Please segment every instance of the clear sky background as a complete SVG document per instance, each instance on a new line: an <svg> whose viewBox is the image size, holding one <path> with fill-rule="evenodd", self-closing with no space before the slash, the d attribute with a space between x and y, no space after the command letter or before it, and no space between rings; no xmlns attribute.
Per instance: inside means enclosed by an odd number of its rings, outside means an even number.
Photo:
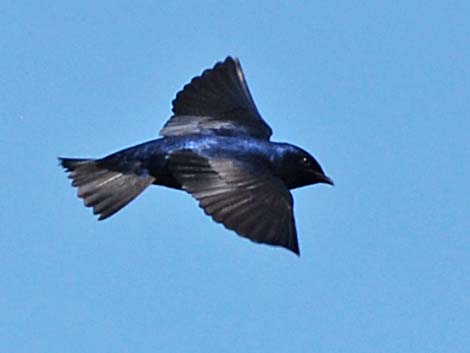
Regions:
<svg viewBox="0 0 470 353"><path fill-rule="evenodd" d="M466 1L404 1L381 2L325 1L230 1L76 1L3 1L0 7L0 340L0 353L167 352L427 352L469 352L470 342L470 3ZM337 186L316 185L294 191L296 218L302 254L300 258L283 249L253 244L212 222L186 193L153 186L113 218L100 223L75 195L55 157L98 157L153 138L170 115L171 102L176 92L194 76L230 54L239 57L259 110L274 130L273 141L290 141L312 152Z"/></svg>

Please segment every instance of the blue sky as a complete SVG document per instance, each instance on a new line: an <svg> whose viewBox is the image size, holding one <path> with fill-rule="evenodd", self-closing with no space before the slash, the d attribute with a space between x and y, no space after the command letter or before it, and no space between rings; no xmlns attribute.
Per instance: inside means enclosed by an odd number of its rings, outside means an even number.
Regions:
<svg viewBox="0 0 470 353"><path fill-rule="evenodd" d="M322 2L252 1L235 2L205 1L29 2L5 1L0 6L0 146L2 150L0 201L0 352L331 352L467 352L470 345L470 44L469 5L467 1ZM300 258L284 250L250 243L209 220L186 193L152 187L112 219L100 223L83 206L57 163L56 156L97 157L153 138L170 115L171 99L189 79L228 55L239 56L258 109L274 130L273 141L290 141L312 152L337 185L333 188L321 185L294 190L296 218L302 254Z"/></svg>

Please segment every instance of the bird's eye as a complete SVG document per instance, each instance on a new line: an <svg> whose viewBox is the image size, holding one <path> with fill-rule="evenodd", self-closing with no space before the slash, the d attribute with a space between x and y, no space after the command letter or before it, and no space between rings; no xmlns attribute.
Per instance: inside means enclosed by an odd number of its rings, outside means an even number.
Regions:
<svg viewBox="0 0 470 353"><path fill-rule="evenodd" d="M308 158L304 156L304 157L301 158L301 160L302 164L306 165L310 165L310 162Z"/></svg>

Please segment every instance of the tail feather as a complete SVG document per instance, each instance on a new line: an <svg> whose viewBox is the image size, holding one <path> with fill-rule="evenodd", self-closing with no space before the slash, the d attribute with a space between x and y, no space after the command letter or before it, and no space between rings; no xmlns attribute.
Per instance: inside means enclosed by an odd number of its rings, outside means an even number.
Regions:
<svg viewBox="0 0 470 353"><path fill-rule="evenodd" d="M95 160L91 159L79 159L59 158L60 163L66 170L69 174L73 186L78 188L77 195L82 198L86 207L92 207L94 214L99 214L99 221L109 217L121 209L136 197L147 187L154 182L154 178L148 175L140 175L130 172L122 172L107 169Z"/></svg>

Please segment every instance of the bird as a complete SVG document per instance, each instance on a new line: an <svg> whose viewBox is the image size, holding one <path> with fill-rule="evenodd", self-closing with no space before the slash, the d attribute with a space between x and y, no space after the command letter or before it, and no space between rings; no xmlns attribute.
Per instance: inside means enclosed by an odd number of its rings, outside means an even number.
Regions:
<svg viewBox="0 0 470 353"><path fill-rule="evenodd" d="M103 220L115 214L152 184L185 191L192 196L207 215L230 230L254 242L283 247L300 256L299 246L294 216L291 189L319 183L334 185L333 180L325 174L318 161L308 151L289 143L269 141L273 131L259 113L248 87L240 62L237 58L229 56L194 78L179 91L172 103L172 115L160 131L160 138L127 148L98 159L82 158L59 158L59 164L64 168L86 207L91 207L98 220Z"/></svg>

